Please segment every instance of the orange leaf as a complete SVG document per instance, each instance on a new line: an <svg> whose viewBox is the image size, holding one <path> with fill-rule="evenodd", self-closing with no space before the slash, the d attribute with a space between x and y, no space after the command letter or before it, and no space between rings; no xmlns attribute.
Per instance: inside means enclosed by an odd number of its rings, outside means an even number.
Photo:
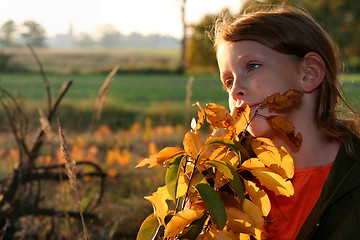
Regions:
<svg viewBox="0 0 360 240"><path fill-rule="evenodd" d="M251 143L253 149L255 153L260 160L264 164L275 172L279 174L284 178L292 178L294 174L294 163L292 158L288 152L286 151L284 147L277 148L274 143L271 139L265 138L259 138L261 137L253 139Z"/></svg>
<svg viewBox="0 0 360 240"><path fill-rule="evenodd" d="M257 158L250 158L246 160L245 160L241 166L241 168L252 169L256 168L260 168L265 167L265 164Z"/></svg>
<svg viewBox="0 0 360 240"><path fill-rule="evenodd" d="M282 110L290 107L297 101L301 98L303 94L301 91L295 90L290 89L282 95L279 94L281 93L276 93L266 98L260 105L260 107L268 107L269 111L271 111Z"/></svg>
<svg viewBox="0 0 360 240"><path fill-rule="evenodd" d="M158 164L162 165L165 161L173 159L176 156L184 153L184 151L179 148L175 147L167 147L163 149L158 153L157 160L156 160Z"/></svg>
<svg viewBox="0 0 360 240"><path fill-rule="evenodd" d="M302 137L301 133L299 133L295 135L295 129L294 125L290 122L286 120L283 117L279 116L273 115L267 117L267 120L272 128L275 130L280 132L286 135L290 141L294 144L295 147L300 147L300 146L302 142Z"/></svg>
<svg viewBox="0 0 360 240"><path fill-rule="evenodd" d="M267 168L261 168L263 169L258 168L260 169L255 169L249 170L259 181L261 185L272 191L277 195L283 195L289 197L293 195L294 193L294 189L292 184L291 181L283 178L279 175L278 174L271 171Z"/></svg>
<svg viewBox="0 0 360 240"><path fill-rule="evenodd" d="M235 129L235 134L237 135L243 131L244 131L245 128L247 124L250 120L250 108L247 104L247 106L240 108L234 108L232 112L231 111L231 115L235 121L234 127Z"/></svg>
<svg viewBox="0 0 360 240"><path fill-rule="evenodd" d="M205 111L207 115L207 119L208 123L212 125L215 128L229 128L229 127L234 125L235 123L234 119L233 119L228 110L224 107L213 103L209 103L206 105L207 109L206 108Z"/></svg>
<svg viewBox="0 0 360 240"><path fill-rule="evenodd" d="M157 161L157 158L158 154L154 155L153 155L148 158L146 158L141 161L137 164L135 168L143 167L144 166L149 165L148 168L151 168L157 165L158 165L156 159Z"/></svg>
<svg viewBox="0 0 360 240"><path fill-rule="evenodd" d="M198 154L200 151L204 146L201 135L196 131L191 130L187 132L184 138L183 143L185 152L194 159L196 159Z"/></svg>
<svg viewBox="0 0 360 240"><path fill-rule="evenodd" d="M187 226L193 221L199 217L202 213L202 211L195 211L197 210L187 209L189 210L184 210L179 212L175 215L174 215L166 226L164 234L164 238L169 238L173 237L177 235Z"/></svg>
<svg viewBox="0 0 360 240"><path fill-rule="evenodd" d="M168 211L168 206L166 202L166 200L170 200L171 198L171 196L169 194L166 186L162 186L164 187L159 187L156 192L153 193L152 196L145 196L144 198L148 200L152 203L154 210L155 215L160 219L162 225L165 225L165 221L164 220L167 215Z"/></svg>
<svg viewBox="0 0 360 240"><path fill-rule="evenodd" d="M250 234L255 234L255 229L254 220L246 213L237 207L229 206L225 206L225 208L227 215L228 223L227 221L227 226L233 231L237 233L241 233L239 232Z"/></svg>
<svg viewBox="0 0 360 240"><path fill-rule="evenodd" d="M136 168L145 166L148 164L149 164L148 168L151 168L157 165L163 165L165 161L171 160L172 159L176 156L185 152L179 148L175 147L167 147L163 149L157 154L153 155L148 158L143 159L136 167Z"/></svg>
<svg viewBox="0 0 360 240"><path fill-rule="evenodd" d="M198 120L196 125L193 129L194 131L199 130L204 123L205 116L205 112L203 108L201 106L199 102L197 102L191 106L197 106L199 107L198 116Z"/></svg>
<svg viewBox="0 0 360 240"><path fill-rule="evenodd" d="M244 182L245 188L251 199L257 206L261 209L263 216L267 216L269 214L271 207L270 199L269 198L266 192L258 187L257 187L255 183L251 181L244 180Z"/></svg>
<svg viewBox="0 0 360 240"><path fill-rule="evenodd" d="M203 234L203 236L199 239L206 240L215 240L219 239L224 240L239 240L239 237L235 235L235 233L231 231L223 230L218 230L213 228ZM247 238L242 238L245 239Z"/></svg>

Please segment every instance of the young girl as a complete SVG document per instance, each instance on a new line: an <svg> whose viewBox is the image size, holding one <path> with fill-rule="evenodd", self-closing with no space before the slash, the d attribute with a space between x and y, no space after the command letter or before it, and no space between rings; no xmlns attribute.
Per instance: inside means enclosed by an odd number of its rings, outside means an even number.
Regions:
<svg viewBox="0 0 360 240"><path fill-rule="evenodd" d="M339 90L338 71L341 66L338 56L338 50L323 29L305 12L288 7L280 7L276 9L246 14L234 21L217 22L214 39L221 80L229 95L229 108L249 105L254 113L257 106L267 97L278 92L282 94L291 88L304 92L300 102L290 110L277 113L293 123L297 132L301 132L303 139L302 145L298 148L293 147L283 136L274 131L263 117L272 114L261 108L259 114L251 123L248 130L254 136L270 137L276 144L285 146L293 157L295 166L295 175L292 179L296 194L289 198L280 196L270 195L272 209L268 218L269 224L267 228L270 239L360 239L360 143L357 129L359 125L354 121L347 121L339 118L337 108L342 98ZM355 120L360 119L354 112Z"/></svg>

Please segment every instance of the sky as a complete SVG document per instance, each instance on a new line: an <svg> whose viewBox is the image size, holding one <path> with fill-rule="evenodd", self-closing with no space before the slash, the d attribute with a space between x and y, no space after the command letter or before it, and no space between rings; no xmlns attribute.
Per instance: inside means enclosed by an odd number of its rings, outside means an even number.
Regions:
<svg viewBox="0 0 360 240"><path fill-rule="evenodd" d="M67 32L71 23L73 25L74 33L84 33L95 34L101 30L101 26L105 24L111 24L123 34L128 34L132 32L138 32L146 35L155 33L172 36L180 38L182 34L182 29L180 5L180 0L60 0L0 0L0 25L10 19L15 21L15 23L20 25L27 20L33 20L41 24L45 29L48 37L53 37L57 34L63 34ZM227 7L235 13L240 10L244 0L187 0L187 6L186 19L188 23L196 23L207 13L218 13L222 9Z"/></svg>

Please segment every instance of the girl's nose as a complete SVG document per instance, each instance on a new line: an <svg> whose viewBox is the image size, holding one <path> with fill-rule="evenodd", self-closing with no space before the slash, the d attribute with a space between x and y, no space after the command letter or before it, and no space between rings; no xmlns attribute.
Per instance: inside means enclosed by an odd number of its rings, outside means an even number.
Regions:
<svg viewBox="0 0 360 240"><path fill-rule="evenodd" d="M240 81L236 80L235 79L232 87L229 93L229 94L233 99L235 101L243 100L246 94L246 89L240 83Z"/></svg>

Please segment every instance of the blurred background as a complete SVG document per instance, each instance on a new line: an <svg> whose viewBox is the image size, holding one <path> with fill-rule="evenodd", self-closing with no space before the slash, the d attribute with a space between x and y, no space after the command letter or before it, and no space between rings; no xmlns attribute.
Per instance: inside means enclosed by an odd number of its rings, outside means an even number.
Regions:
<svg viewBox="0 0 360 240"><path fill-rule="evenodd" d="M152 211L152 205L143 198L164 184L164 168L134 169L138 162L167 146L181 146L184 135L190 128L190 120L197 117L197 109L191 105L197 101L204 105L211 102L227 106L227 94L222 88L218 75L217 65L211 41L207 35L216 19L225 14L236 15L272 4L285 3L307 9L339 46L346 66L341 78L342 84L350 105L359 112L360 90L360 7L357 0L289 0L285 1L225 0L152 0L112 1L108 0L46 1L5 0L0 2L0 192L0 239L83 239L83 226L80 220L79 207L83 213L86 226L92 239L134 239L141 223ZM76 200L67 180L66 170L59 146L58 124L62 129L69 145L68 153L77 163L77 183L80 201Z"/></svg>

